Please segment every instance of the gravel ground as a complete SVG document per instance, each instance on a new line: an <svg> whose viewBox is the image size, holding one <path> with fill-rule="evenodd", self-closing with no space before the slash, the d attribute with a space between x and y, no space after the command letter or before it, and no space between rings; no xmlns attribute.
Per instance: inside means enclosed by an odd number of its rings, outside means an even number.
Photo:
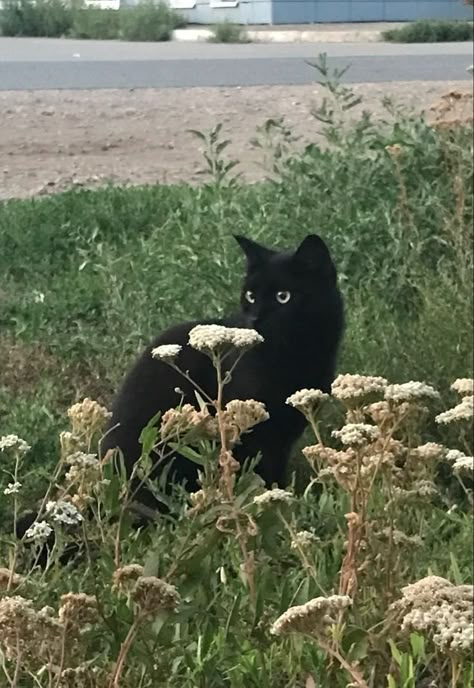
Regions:
<svg viewBox="0 0 474 688"><path fill-rule="evenodd" d="M182 181L196 183L203 179L201 144L189 133L189 129L208 130L218 122L223 122L223 135L232 141L227 154L241 162L239 168L244 178L251 181L263 177L262 152L250 144L257 127L270 118L284 117L286 123L301 141L317 140L320 124L311 116L311 109L324 95L318 86L287 86L235 88L210 88L143 90L0 92L0 200L55 192L73 184L100 185L107 181L135 184ZM381 100L389 95L398 103L426 112L430 118L465 119L472 116L472 89L465 82L412 82L359 84L352 88L364 98L362 107L377 116L387 115ZM436 102L438 110L429 110ZM443 94L452 94L442 100Z"/></svg>

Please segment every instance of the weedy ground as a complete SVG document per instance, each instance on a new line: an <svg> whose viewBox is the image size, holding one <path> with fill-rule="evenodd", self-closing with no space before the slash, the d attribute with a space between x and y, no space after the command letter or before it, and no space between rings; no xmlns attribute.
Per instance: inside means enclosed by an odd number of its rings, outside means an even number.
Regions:
<svg viewBox="0 0 474 688"><path fill-rule="evenodd" d="M13 442L2 458L2 561L7 598L22 596L1 607L0 666L8 686L267 686L393 686L430 685L469 686L473 668L461 650L436 637L435 621L423 624L391 619L391 606L405 586L434 573L459 586L472 582L472 522L469 482L447 459L447 449L413 453L428 442L472 455L472 421L447 422L435 423L435 416L461 400L450 386L456 378L472 378L473 320L472 127L429 127L419 118L399 111L395 125L372 124L369 114L348 125L344 115L356 102L352 93L329 75L320 64L328 97L313 114L326 124L327 147L310 145L299 155L292 153L291 132L270 120L257 137L273 180L249 186L240 185L219 128L198 135L205 145L209 182L197 188L185 185L72 191L45 199L4 202L0 207L0 435L18 434L32 446L26 454ZM86 396L106 406L128 366L150 336L180 319L223 314L236 306L242 270L232 232L242 233L270 245L291 247L310 231L320 233L333 250L347 307L347 331L339 366L341 371L385 378L392 383L420 380L437 390L424 416L408 414L397 426L398 405L380 430L387 443L401 442L386 471L380 470L373 436L355 450L355 464L376 466L373 483L347 484L336 469L348 458L341 455L306 461L296 449L292 466L297 478L291 500L258 501L262 488L248 471L235 485L224 460L217 471L216 452L233 449L204 436L197 455L205 473L204 494L191 503L180 493L171 498L180 520L161 519L157 525L136 533L120 509L128 487L102 465L98 491L87 526L62 504L58 518L53 504L45 518L56 531L56 544L46 572L36 571L34 552L12 536L11 516L47 494L47 502L76 495L65 467L72 448L59 433L68 429L65 409ZM382 424L361 407L356 415L342 403L326 404L318 418L318 443L340 448L342 437L330 433L345 423ZM269 632L279 615L318 596L327 599L300 612L311 624L283 640ZM97 426L72 430L73 449L91 456L96 452ZM69 540L82 542L81 555L64 570L58 560ZM143 565L125 587L111 582L127 564ZM410 509L393 502L394 488L417 493ZM40 623L48 625L51 641L40 653L34 644ZM449 609L462 613L465 590L455 586ZM446 600L443 584L429 579L430 596ZM330 467L329 484L312 483L318 469ZM88 611L71 631L74 604ZM20 625L33 628L30 640L20 637ZM38 619L38 609L48 603L53 610ZM386 385L379 389L375 401L385 399ZM89 596L58 599L69 592ZM400 477L399 467L410 464L411 469ZM419 491L422 481L436 487ZM348 612L346 594L355 600Z"/></svg>

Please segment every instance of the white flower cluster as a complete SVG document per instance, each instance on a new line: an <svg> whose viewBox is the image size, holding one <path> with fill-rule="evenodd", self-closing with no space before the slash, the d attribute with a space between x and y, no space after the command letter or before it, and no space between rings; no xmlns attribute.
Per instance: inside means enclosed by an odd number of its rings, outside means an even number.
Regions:
<svg viewBox="0 0 474 688"><path fill-rule="evenodd" d="M10 449L14 450L22 454L26 453L31 448L25 441L14 434L3 436L0 439L0 451L4 451Z"/></svg>
<svg viewBox="0 0 474 688"><path fill-rule="evenodd" d="M315 598L302 605L295 606L291 607L280 616L273 624L271 628L271 633L275 635L281 635L294 632L308 634L317 634L326 633L332 624L335 623L338 613L345 610L353 603L349 596L333 595L328 597L321 597Z"/></svg>
<svg viewBox="0 0 474 688"><path fill-rule="evenodd" d="M474 396L464 396L462 400L458 405L436 416L435 421L440 424L448 424L454 422L466 420L470 420L473 418L474 410Z"/></svg>
<svg viewBox="0 0 474 688"><path fill-rule="evenodd" d="M57 501L49 501L46 505L46 512L54 523L65 525L77 525L83 521L83 517L75 506L71 503L63 500Z"/></svg>
<svg viewBox="0 0 474 688"><path fill-rule="evenodd" d="M32 524L26 531L24 537L25 541L32 541L38 543L45 542L49 537L53 531L50 525L45 521L39 521Z"/></svg>
<svg viewBox="0 0 474 688"><path fill-rule="evenodd" d="M452 464L452 468L455 473L474 473L474 457L465 455L464 453L458 450L450 450L447 452L446 459Z"/></svg>
<svg viewBox="0 0 474 688"><path fill-rule="evenodd" d="M385 378L377 376L368 376L353 374L342 374L337 377L332 384L332 394L338 399L342 401L354 400L355 401L364 401L370 396L383 393L388 383Z"/></svg>
<svg viewBox="0 0 474 688"><path fill-rule="evenodd" d="M349 423L339 430L332 431L332 436L341 441L345 446L356 447L364 446L378 439L380 435L380 430L377 426L361 423Z"/></svg>
<svg viewBox="0 0 474 688"><path fill-rule="evenodd" d="M322 402L329 398L329 395L318 389L303 389L296 392L286 399L286 404L287 404L303 412L315 410Z"/></svg>
<svg viewBox="0 0 474 688"><path fill-rule="evenodd" d="M410 381L405 383L388 385L385 391L385 400L398 403L407 402L416 402L428 400L434 400L439 399L440 396L438 391L431 386L423 382L415 381Z"/></svg>
<svg viewBox="0 0 474 688"><path fill-rule="evenodd" d="M319 538L313 533L311 531L303 530L296 533L291 542L291 549L297 550L298 549L307 549L312 546L319 542Z"/></svg>
<svg viewBox="0 0 474 688"><path fill-rule="evenodd" d="M461 378L456 380L451 386L451 389L458 393L461 396L474 396L474 379L470 378Z"/></svg>
<svg viewBox="0 0 474 688"><path fill-rule="evenodd" d="M232 347L240 349L248 349L255 345L264 341L263 337L254 329L228 327L221 325L197 325L189 332L189 344L197 350L208 354Z"/></svg>
<svg viewBox="0 0 474 688"><path fill-rule="evenodd" d="M7 486L4 490L4 495L11 495L18 494L22 486L23 485L19 482L17 481L13 483L9 483Z"/></svg>
<svg viewBox="0 0 474 688"><path fill-rule="evenodd" d="M417 631L431 634L434 644L445 654L471 654L474 637L473 615L474 591L473 585L462 585L456 586L441 577L429 576L402 589L402 599L392 604L392 609L402 614L401 625L401 630L405 632Z"/></svg>
<svg viewBox="0 0 474 688"><path fill-rule="evenodd" d="M273 488L275 489L267 490L261 494L254 497L252 502L257 505L264 506L273 503L285 503L289 504L293 501L293 496L291 492L277 488Z"/></svg>
<svg viewBox="0 0 474 688"><path fill-rule="evenodd" d="M432 461L440 458L444 455L446 450L444 446L433 442L429 442L414 448L411 452L412 456L418 459L428 461Z"/></svg>
<svg viewBox="0 0 474 688"><path fill-rule="evenodd" d="M178 355L182 349L181 345L171 344L165 344L159 346L152 349L151 352L152 357L158 360L168 363L172 362Z"/></svg>

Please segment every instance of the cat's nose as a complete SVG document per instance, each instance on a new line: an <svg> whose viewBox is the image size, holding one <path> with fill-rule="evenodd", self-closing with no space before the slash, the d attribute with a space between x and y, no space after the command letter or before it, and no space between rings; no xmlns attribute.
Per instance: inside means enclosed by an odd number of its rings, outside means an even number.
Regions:
<svg viewBox="0 0 474 688"><path fill-rule="evenodd" d="M249 326L249 327L253 327L258 323L259 317L257 314L247 315L247 322Z"/></svg>

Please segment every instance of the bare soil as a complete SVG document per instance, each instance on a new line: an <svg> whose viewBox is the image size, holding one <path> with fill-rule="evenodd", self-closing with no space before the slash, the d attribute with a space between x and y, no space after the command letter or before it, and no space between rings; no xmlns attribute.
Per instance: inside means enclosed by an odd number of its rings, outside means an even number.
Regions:
<svg viewBox="0 0 474 688"><path fill-rule="evenodd" d="M313 85L260 87L82 91L0 92L0 200L55 192L74 184L95 186L109 181L132 184L164 182L198 182L203 179L202 145L187 130L192 129L206 131L219 122L223 122L223 135L232 141L226 154L240 161L239 171L249 181L263 177L262 152L250 144L257 127L270 118L284 117L286 124L302 142L318 140L321 126L311 114L311 110L323 97L322 89ZM354 85L354 91L364 97L362 107L377 117L386 117L387 113L381 102L389 95L397 103L427 114L431 120L457 122L472 119L472 86L466 82L411 82Z"/></svg>

